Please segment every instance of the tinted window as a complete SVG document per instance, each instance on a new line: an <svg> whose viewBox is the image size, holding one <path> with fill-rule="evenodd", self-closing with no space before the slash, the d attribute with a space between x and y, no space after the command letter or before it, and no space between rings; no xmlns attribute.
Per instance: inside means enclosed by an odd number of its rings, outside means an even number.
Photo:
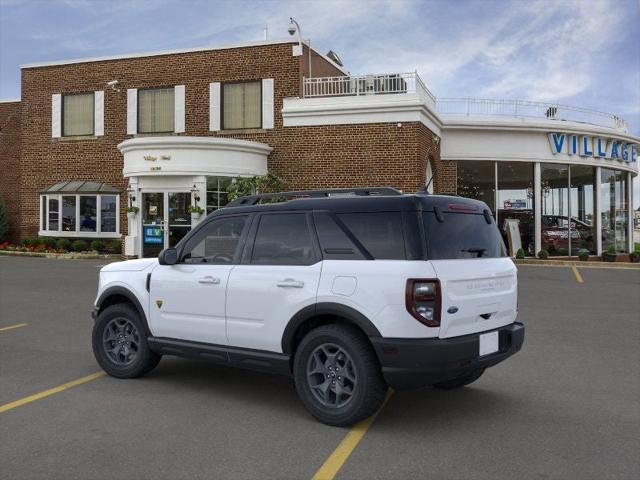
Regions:
<svg viewBox="0 0 640 480"><path fill-rule="evenodd" d="M188 263L227 264L235 263L240 245L240 239L247 220L246 216L239 216L214 220L210 222L192 238L188 240L183 251L183 262Z"/></svg>
<svg viewBox="0 0 640 480"><path fill-rule="evenodd" d="M376 259L406 259L403 236L402 217L400 212L379 212L377 213L359 213L339 214L338 217L372 256Z"/></svg>
<svg viewBox="0 0 640 480"><path fill-rule="evenodd" d="M299 214L272 214L262 215L256 234L251 263L266 265L309 265L315 262L314 246L305 213Z"/></svg>
<svg viewBox="0 0 640 480"><path fill-rule="evenodd" d="M350 260L360 260L365 258L358 247L354 244L345 232L335 221L331 214L324 212L314 213L314 221L321 247L322 253L324 259Z"/></svg>
<svg viewBox="0 0 640 480"><path fill-rule="evenodd" d="M443 222L439 222L433 212L428 212L423 214L427 239L428 259L443 259L493 258L506 256L506 252L502 238L493 220L488 224L483 214L454 213L442 213Z"/></svg>

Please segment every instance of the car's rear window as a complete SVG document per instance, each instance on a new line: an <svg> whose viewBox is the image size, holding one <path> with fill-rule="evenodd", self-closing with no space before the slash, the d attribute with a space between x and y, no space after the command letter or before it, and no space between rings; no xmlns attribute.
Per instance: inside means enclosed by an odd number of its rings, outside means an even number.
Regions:
<svg viewBox="0 0 640 480"><path fill-rule="evenodd" d="M441 222L433 212L424 212L423 217L427 241L427 252L428 258L433 260L450 259L493 258L506 256L506 250L502 238L494 221L487 223L484 215L480 214L449 212L441 212Z"/></svg>

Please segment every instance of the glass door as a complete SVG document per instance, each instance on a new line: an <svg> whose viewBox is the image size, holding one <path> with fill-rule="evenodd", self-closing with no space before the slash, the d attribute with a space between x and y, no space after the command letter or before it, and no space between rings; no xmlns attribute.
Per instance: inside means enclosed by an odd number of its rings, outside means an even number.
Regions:
<svg viewBox="0 0 640 480"><path fill-rule="evenodd" d="M191 216L186 209L190 206L191 194L183 192L169 192L167 201L168 209L168 247L173 247L191 230Z"/></svg>
<svg viewBox="0 0 640 480"><path fill-rule="evenodd" d="M160 192L146 193L142 193L142 257L153 257L158 255L165 246L165 193Z"/></svg>

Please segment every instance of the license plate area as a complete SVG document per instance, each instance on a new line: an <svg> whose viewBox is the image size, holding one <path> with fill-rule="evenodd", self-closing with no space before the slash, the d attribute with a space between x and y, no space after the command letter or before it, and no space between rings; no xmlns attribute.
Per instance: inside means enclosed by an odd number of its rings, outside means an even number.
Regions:
<svg viewBox="0 0 640 480"><path fill-rule="evenodd" d="M497 352L499 349L499 331L489 332L490 333L481 334L479 337L479 356L481 357Z"/></svg>

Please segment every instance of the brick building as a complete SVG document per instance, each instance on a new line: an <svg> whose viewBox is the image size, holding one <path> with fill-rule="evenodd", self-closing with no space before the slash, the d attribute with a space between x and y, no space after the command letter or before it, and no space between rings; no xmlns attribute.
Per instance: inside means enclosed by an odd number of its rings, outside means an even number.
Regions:
<svg viewBox="0 0 640 480"><path fill-rule="evenodd" d="M637 174L637 138L629 135L619 117L567 118L574 114L597 114L583 109L558 110L558 106L526 102L532 114L498 111L485 101L436 99L415 73L353 76L331 59L303 46L301 55L296 41L268 41L260 43L22 65L21 100L0 102L0 192L6 203L14 241L27 236L122 239L126 255L153 256L164 246L175 244L199 219L188 214L187 207L193 203L210 212L226 203L226 189L233 178L274 173L292 189L323 187L392 186L412 193L427 184L435 193L459 193L485 200L500 220L517 219L521 225L523 246L531 253L549 245L543 223L553 218L577 217L591 233L591 241L557 243L558 252L585 249L599 254L612 241L621 252L629 249L631 178ZM575 187L547 166L560 163L568 170L572 164L582 183ZM567 147L572 139L588 138L590 148L572 153ZM603 195L595 194L600 184L611 185L612 205L603 205ZM603 156L592 154L599 141L605 141ZM565 142L554 152L550 134ZM572 239L578 228L569 223L567 237ZM140 209L127 216L128 205ZM626 223L617 220L621 213L627 215ZM543 198L550 190L554 200Z"/></svg>

